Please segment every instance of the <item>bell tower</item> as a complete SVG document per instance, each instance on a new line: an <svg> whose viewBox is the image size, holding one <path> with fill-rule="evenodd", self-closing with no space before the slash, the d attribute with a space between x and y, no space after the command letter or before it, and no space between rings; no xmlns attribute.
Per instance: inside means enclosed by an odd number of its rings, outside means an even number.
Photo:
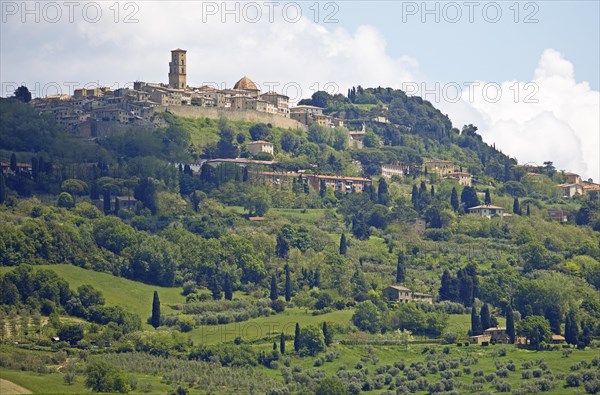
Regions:
<svg viewBox="0 0 600 395"><path fill-rule="evenodd" d="M186 70L187 66L186 55L187 50L179 49L179 48L171 51L171 62L169 62L169 87L175 89L185 89L187 85L186 84Z"/></svg>

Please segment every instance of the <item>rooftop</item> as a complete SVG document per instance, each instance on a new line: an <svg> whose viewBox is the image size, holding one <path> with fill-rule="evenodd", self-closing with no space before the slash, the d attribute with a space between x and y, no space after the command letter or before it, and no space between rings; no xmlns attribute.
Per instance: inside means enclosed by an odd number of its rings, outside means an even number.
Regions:
<svg viewBox="0 0 600 395"><path fill-rule="evenodd" d="M247 77L245 76L240 79L240 80L236 82L233 89L240 90L244 90L259 91L259 90L256 84L251 80Z"/></svg>

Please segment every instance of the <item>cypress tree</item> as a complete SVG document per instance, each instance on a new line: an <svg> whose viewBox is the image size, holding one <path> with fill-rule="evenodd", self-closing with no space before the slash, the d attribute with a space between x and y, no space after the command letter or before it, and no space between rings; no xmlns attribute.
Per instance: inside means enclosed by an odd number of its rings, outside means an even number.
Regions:
<svg viewBox="0 0 600 395"><path fill-rule="evenodd" d="M7 190L6 181L4 175L5 174L0 173L0 204L3 204L5 201L7 197Z"/></svg>
<svg viewBox="0 0 600 395"><path fill-rule="evenodd" d="M487 304L488 303L484 303L481 309L480 314L481 326L483 330L487 329L491 327L491 318L489 308Z"/></svg>
<svg viewBox="0 0 600 395"><path fill-rule="evenodd" d="M339 251L340 255L341 255L345 256L347 251L347 245L346 238L344 233L342 233L340 240Z"/></svg>
<svg viewBox="0 0 600 395"><path fill-rule="evenodd" d="M411 195L411 201L415 210L418 206L418 202L419 192L416 185L413 185Z"/></svg>
<svg viewBox="0 0 600 395"><path fill-rule="evenodd" d="M561 325L560 312L556 305L549 305L545 310L544 314L545 318L549 321L552 333L560 335L561 333Z"/></svg>
<svg viewBox="0 0 600 395"><path fill-rule="evenodd" d="M39 164L38 160L35 156L31 158L31 162L32 176L33 180L37 182L39 179Z"/></svg>
<svg viewBox="0 0 600 395"><path fill-rule="evenodd" d="M456 291L454 286L455 282L454 278L450 273L448 269L445 269L441 279L441 286L439 291L440 299L445 300L455 301L456 297Z"/></svg>
<svg viewBox="0 0 600 395"><path fill-rule="evenodd" d="M565 339L567 343L572 344L577 344L577 339L579 335L579 328L575 317L574 312L571 311L567 316L567 321L565 331Z"/></svg>
<svg viewBox="0 0 600 395"><path fill-rule="evenodd" d="M506 334L508 335L510 343L514 345L515 339L515 333L514 318L514 314L511 306L509 304L506 309Z"/></svg>
<svg viewBox="0 0 600 395"><path fill-rule="evenodd" d="M290 275L289 264L286 264L285 269L285 298L286 302L290 302L291 298L291 280Z"/></svg>
<svg viewBox="0 0 600 395"><path fill-rule="evenodd" d="M281 354L285 354L285 336L283 332L281 332L279 342L280 343L279 346L280 352Z"/></svg>
<svg viewBox="0 0 600 395"><path fill-rule="evenodd" d="M324 340L326 346L330 346L332 343L332 334L329 330L326 322L323 322L322 329Z"/></svg>
<svg viewBox="0 0 600 395"><path fill-rule="evenodd" d="M111 208L111 197L110 192L109 190L105 190L103 194L103 208L104 212L106 215L110 214Z"/></svg>
<svg viewBox="0 0 600 395"><path fill-rule="evenodd" d="M396 276L396 282L399 283L403 283L405 280L405 256L403 252L400 252L398 255L397 267Z"/></svg>
<svg viewBox="0 0 600 395"><path fill-rule="evenodd" d="M530 207L529 203L526 207L526 215L529 216L531 215Z"/></svg>
<svg viewBox="0 0 600 395"><path fill-rule="evenodd" d="M458 211L459 207L459 202L457 190L454 186L451 193L451 198L450 202L452 207L455 212Z"/></svg>
<svg viewBox="0 0 600 395"><path fill-rule="evenodd" d="M275 340L273 343L273 350L276 351L277 349L277 343Z"/></svg>
<svg viewBox="0 0 600 395"><path fill-rule="evenodd" d="M482 327L479 315L477 313L475 306L473 306L471 310L471 336L474 336L481 335L483 331L482 332Z"/></svg>
<svg viewBox="0 0 600 395"><path fill-rule="evenodd" d="M11 171L16 172L17 170L17 161L15 153L12 153L10 157L10 169Z"/></svg>
<svg viewBox="0 0 600 395"><path fill-rule="evenodd" d="M118 215L120 208L120 201L118 197L115 197L114 202L114 214L117 215Z"/></svg>
<svg viewBox="0 0 600 395"><path fill-rule="evenodd" d="M486 189L485 194L484 202L486 206L487 205L491 204L491 198L489 189Z"/></svg>
<svg viewBox="0 0 600 395"><path fill-rule="evenodd" d="M274 274L273 274L271 278L270 287L270 298L272 301L277 300L278 296L276 278Z"/></svg>
<svg viewBox="0 0 600 395"><path fill-rule="evenodd" d="M229 274L225 275L223 291L224 291L224 298L227 300L232 300L232 293L233 293L232 289L231 278Z"/></svg>
<svg viewBox="0 0 600 395"><path fill-rule="evenodd" d="M377 199L378 203L387 206L389 203L390 198L389 200L388 186L386 180L382 176L379 180L378 184Z"/></svg>
<svg viewBox="0 0 600 395"><path fill-rule="evenodd" d="M296 323L295 329L294 342L294 351L297 352L300 350L300 339L301 333L299 323Z"/></svg>
<svg viewBox="0 0 600 395"><path fill-rule="evenodd" d="M152 306L152 309L151 324L155 329L159 327L160 325L160 303L158 293L157 291L154 291Z"/></svg>
<svg viewBox="0 0 600 395"><path fill-rule="evenodd" d="M513 207L513 213L519 215L521 215L521 211L519 202L518 198L514 198Z"/></svg>

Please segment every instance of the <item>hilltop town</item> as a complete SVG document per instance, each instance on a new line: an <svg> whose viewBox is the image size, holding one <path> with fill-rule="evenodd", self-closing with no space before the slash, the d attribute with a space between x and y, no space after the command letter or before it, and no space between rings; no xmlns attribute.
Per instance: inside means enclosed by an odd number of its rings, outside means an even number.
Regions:
<svg viewBox="0 0 600 395"><path fill-rule="evenodd" d="M314 123L329 127L344 127L343 120L325 115L322 108L306 105L290 106L288 96L275 92L262 92L250 78L244 76L229 89L219 89L209 86L193 87L187 86L187 71L189 67L185 49L176 49L171 51L171 59L169 63L168 84L136 81L131 88L120 88L113 91L106 87L83 88L75 89L72 96L62 95L36 99L33 103L38 110L52 113L60 125L73 130L83 130L92 122L114 122L122 124L148 124L163 125L154 116L158 111L169 111L194 116L210 116L217 113L201 112L202 108L229 110L218 114L224 117L237 115L243 117L251 112L259 113L245 118L255 120L268 120L286 127L304 127ZM186 111L180 107L194 107L197 111L188 108ZM282 118L295 121L286 123ZM275 117L260 116L267 114L274 115Z"/></svg>

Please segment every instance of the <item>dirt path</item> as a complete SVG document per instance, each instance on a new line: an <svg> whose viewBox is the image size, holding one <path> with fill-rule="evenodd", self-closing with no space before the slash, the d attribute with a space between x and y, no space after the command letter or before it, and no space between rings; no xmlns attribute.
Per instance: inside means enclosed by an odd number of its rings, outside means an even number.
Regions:
<svg viewBox="0 0 600 395"><path fill-rule="evenodd" d="M4 379L0 379L0 394L5 395L31 394L32 392L31 391L12 382Z"/></svg>

